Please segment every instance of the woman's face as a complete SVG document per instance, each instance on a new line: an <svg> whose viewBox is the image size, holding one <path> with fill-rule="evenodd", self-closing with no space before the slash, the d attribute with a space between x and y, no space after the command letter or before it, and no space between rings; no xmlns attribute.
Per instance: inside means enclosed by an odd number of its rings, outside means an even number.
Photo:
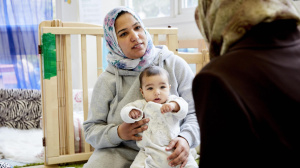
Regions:
<svg viewBox="0 0 300 168"><path fill-rule="evenodd" d="M122 50L122 51L126 56L127 57L133 59L137 59L141 57L145 54L147 47L147 37L143 29L138 21L129 13L125 13L120 16L119 16L115 22L115 29L118 42L119 46Z"/></svg>

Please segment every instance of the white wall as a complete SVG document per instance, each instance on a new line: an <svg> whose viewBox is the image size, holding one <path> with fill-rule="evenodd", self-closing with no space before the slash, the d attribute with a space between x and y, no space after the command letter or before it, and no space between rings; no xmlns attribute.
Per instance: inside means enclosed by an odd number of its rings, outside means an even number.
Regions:
<svg viewBox="0 0 300 168"><path fill-rule="evenodd" d="M298 1L294 1L294 2L300 11L300 0L296 0Z"/></svg>

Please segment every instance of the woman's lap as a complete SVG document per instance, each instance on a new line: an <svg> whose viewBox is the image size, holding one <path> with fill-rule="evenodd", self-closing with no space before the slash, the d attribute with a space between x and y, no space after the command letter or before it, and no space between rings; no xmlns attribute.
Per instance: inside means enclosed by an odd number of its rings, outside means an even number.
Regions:
<svg viewBox="0 0 300 168"><path fill-rule="evenodd" d="M137 153L135 150L127 148L106 148L104 149L99 149L95 150L91 156L88 161L84 166L84 168L108 168L106 167L113 168L129 168Z"/></svg>

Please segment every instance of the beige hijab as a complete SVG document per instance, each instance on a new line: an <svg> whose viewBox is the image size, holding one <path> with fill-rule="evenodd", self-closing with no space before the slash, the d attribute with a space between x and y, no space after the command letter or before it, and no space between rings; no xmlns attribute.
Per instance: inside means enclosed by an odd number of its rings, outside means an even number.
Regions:
<svg viewBox="0 0 300 168"><path fill-rule="evenodd" d="M300 24L300 15L299 11L295 6L291 0L198 0L198 8L196 9L195 16L196 22L200 31L209 44L209 50L211 58L222 55L226 52L231 45L237 41L249 30L254 26L262 22L271 22L278 19L296 19Z"/></svg>

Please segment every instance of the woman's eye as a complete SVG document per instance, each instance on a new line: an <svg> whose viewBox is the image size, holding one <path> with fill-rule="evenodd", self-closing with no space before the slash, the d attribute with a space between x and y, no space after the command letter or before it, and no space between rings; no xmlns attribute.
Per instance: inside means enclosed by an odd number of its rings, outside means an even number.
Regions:
<svg viewBox="0 0 300 168"><path fill-rule="evenodd" d="M137 30L141 29L141 26L138 26L134 28Z"/></svg>
<svg viewBox="0 0 300 168"><path fill-rule="evenodd" d="M127 33L125 32L121 34L120 33L120 37L124 37Z"/></svg>

